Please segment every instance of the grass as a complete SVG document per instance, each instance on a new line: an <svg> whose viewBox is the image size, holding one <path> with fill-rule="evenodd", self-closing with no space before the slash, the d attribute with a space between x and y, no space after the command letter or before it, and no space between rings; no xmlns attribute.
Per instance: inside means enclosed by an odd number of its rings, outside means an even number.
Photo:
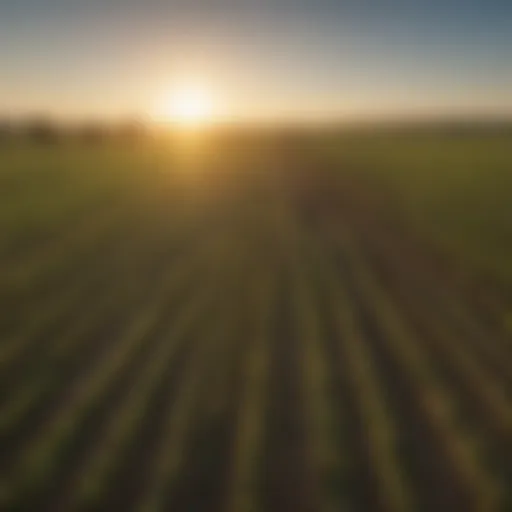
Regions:
<svg viewBox="0 0 512 512"><path fill-rule="evenodd" d="M433 130L229 134L196 140L148 141L128 147L119 142L87 147L72 142L45 146L16 141L0 146L0 508L7 510L197 510L241 512L461 510L504 511L512 507L511 420L512 209L511 134L481 130L452 132Z"/></svg>

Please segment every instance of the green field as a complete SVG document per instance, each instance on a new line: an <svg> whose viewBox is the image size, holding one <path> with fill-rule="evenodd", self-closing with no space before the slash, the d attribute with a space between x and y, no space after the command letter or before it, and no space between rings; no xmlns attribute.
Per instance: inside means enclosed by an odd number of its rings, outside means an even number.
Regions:
<svg viewBox="0 0 512 512"><path fill-rule="evenodd" d="M13 141L0 144L0 510L27 511L318 512L351 511L512 511L512 133L418 131L410 133L354 132L232 134L202 139L184 138L168 141L109 142L88 147L77 142L41 144Z"/></svg>

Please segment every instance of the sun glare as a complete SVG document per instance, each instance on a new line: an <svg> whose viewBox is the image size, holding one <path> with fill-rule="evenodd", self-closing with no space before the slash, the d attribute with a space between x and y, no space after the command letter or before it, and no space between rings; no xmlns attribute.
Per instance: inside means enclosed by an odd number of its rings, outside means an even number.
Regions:
<svg viewBox="0 0 512 512"><path fill-rule="evenodd" d="M161 104L157 109L156 116L162 121L171 123L185 127L193 127L202 126L211 122L213 118L214 105L211 94L205 89L197 86L190 86L173 91Z"/></svg>

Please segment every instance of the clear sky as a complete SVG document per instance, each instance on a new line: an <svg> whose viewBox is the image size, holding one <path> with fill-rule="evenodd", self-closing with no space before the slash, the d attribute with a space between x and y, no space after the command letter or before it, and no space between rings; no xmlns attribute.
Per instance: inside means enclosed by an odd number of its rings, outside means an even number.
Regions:
<svg viewBox="0 0 512 512"><path fill-rule="evenodd" d="M0 0L0 112L17 114L31 111L46 112L65 117L109 117L149 112L160 98L178 83L192 81L210 88L226 115L244 119L352 117L395 114L512 113L512 0Z"/></svg>

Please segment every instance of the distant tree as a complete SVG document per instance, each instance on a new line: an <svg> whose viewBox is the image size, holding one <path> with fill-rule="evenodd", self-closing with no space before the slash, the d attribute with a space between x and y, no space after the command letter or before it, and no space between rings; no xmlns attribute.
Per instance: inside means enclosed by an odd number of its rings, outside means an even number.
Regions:
<svg viewBox="0 0 512 512"><path fill-rule="evenodd" d="M7 139L14 135L14 128L10 120L9 120L5 118L0 118L0 141L6 140Z"/></svg>
<svg viewBox="0 0 512 512"><path fill-rule="evenodd" d="M76 134L79 140L87 144L97 144L105 142L109 136L109 131L108 127L104 124L99 122L92 122L90 123L86 123L78 128Z"/></svg>
<svg viewBox="0 0 512 512"><path fill-rule="evenodd" d="M130 120L123 121L115 126L114 130L114 136L119 139L123 141L135 141L144 138L147 132L146 127L142 121L138 119L128 119Z"/></svg>
<svg viewBox="0 0 512 512"><path fill-rule="evenodd" d="M48 118L42 117L38 117L30 120L25 124L24 133L27 138L35 142L46 144L59 142L62 134L56 124Z"/></svg>

